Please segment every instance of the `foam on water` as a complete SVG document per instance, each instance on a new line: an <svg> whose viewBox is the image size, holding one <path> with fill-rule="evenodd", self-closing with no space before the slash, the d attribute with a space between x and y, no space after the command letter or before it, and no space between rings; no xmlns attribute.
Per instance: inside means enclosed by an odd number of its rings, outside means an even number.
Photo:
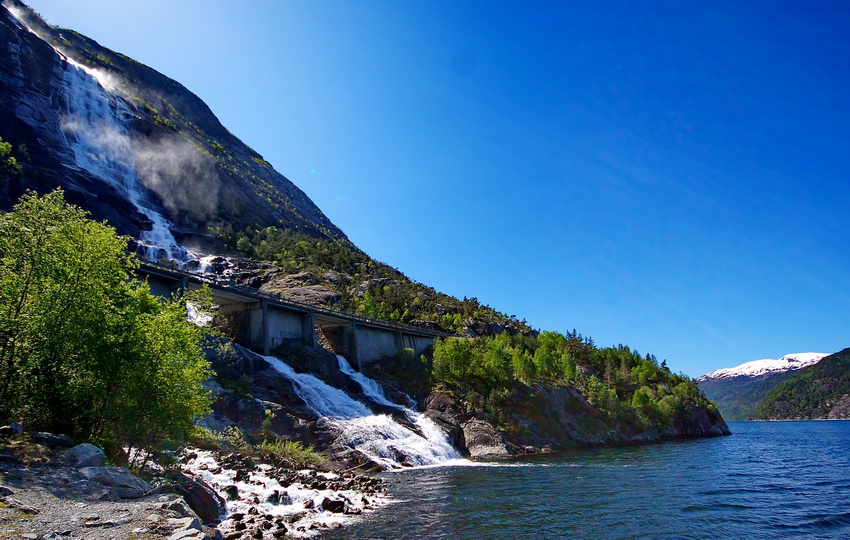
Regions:
<svg viewBox="0 0 850 540"><path fill-rule="evenodd" d="M365 394L376 403L398 409L416 427L415 431L397 422L388 414L375 414L364 404L352 398L341 390L328 385L312 375L296 373L290 366L275 357L264 356L269 363L292 382L296 392L316 414L327 419L340 429L339 442L359 451L387 469L395 469L445 464L461 458L449 441L447 436L427 417L402 405L393 403L386 398L377 382L352 369L344 357L337 357L341 370L360 384Z"/></svg>

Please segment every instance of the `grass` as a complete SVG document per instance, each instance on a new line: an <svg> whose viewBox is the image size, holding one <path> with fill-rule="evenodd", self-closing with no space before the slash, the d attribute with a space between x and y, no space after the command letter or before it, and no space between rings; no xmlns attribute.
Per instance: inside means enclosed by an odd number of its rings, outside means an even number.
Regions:
<svg viewBox="0 0 850 540"><path fill-rule="evenodd" d="M263 439L259 443L253 444L247 440L239 428L235 426L229 426L221 431L210 430L206 428L196 427L191 439L192 444L202 449L235 452L252 457L256 457L277 463L283 463L294 468L300 468L321 467L327 463L327 458L309 445L305 447L300 441L295 441L279 437L269 433L263 433Z"/></svg>

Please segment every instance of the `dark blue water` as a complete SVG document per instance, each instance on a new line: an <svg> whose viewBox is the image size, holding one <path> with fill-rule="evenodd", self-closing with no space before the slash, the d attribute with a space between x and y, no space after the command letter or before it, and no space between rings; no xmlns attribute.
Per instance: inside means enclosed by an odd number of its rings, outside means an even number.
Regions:
<svg viewBox="0 0 850 540"><path fill-rule="evenodd" d="M391 483L390 494L400 502L362 518L356 525L333 533L330 538L448 538L495 539L568 537L577 538L850 538L850 422L730 422L734 436L626 448L592 449L478 466L432 468L386 474Z"/></svg>

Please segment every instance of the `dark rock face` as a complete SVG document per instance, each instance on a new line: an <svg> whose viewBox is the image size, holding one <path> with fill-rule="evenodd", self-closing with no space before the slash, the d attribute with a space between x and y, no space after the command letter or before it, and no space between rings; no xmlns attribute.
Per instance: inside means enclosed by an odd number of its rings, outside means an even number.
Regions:
<svg viewBox="0 0 850 540"><path fill-rule="evenodd" d="M605 416L572 387L535 384L527 389L527 393L509 408L503 423L512 428L505 430L498 430L479 415L466 410L445 392L434 392L424 401L425 414L444 430L457 447L466 449L469 456L475 458L488 458L515 455L520 453L605 445L639 444L671 439L729 435L730 431L718 413L696 408L687 411L674 421L670 428L662 432L624 423L615 422Z"/></svg>
<svg viewBox="0 0 850 540"><path fill-rule="evenodd" d="M174 480L174 488L176 492L183 496L186 502L204 523L216 522L226 507L226 501L219 496L216 491L199 479L194 479L181 473L176 476Z"/></svg>
<svg viewBox="0 0 850 540"><path fill-rule="evenodd" d="M142 187L147 204L171 221L173 235L191 247L212 248L207 227L220 223L231 223L236 230L249 226L283 226L321 238L346 239L343 233L329 221L301 190L273 169L270 164L226 130L203 101L180 84L151 69L74 32L48 26L18 0L5 0L0 12L0 48L4 61L0 63L0 136L16 148L25 144L30 161L23 160L24 174L0 185L0 209L9 210L26 188L46 193L61 185L69 201L90 211L97 220L107 219L121 233L139 237L140 231L150 230L150 221L122 194L99 177L77 165L72 145L74 137L62 116L68 111L69 93L66 75L69 66L59 53L84 66L114 87L110 91L117 108L130 112L122 120L132 153L134 173Z"/></svg>

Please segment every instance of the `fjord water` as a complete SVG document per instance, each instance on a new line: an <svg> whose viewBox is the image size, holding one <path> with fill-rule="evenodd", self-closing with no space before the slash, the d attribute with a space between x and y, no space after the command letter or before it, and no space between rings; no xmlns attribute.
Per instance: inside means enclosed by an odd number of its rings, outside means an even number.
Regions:
<svg viewBox="0 0 850 540"><path fill-rule="evenodd" d="M819 422L730 422L733 436L631 447L587 449L526 459L463 466L417 469L385 474L391 483L390 493L398 502L363 518L357 524L329 535L333 538L656 538L850 538L850 422L823 421Z"/></svg>

